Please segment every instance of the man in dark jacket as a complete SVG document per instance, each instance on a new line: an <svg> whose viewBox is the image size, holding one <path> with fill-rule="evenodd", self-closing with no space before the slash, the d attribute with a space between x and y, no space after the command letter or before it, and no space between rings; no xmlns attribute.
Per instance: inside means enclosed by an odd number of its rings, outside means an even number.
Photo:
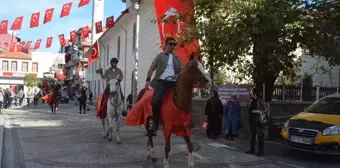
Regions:
<svg viewBox="0 0 340 168"><path fill-rule="evenodd" d="M83 108L83 114L85 114L86 112L85 113L86 107L86 101L87 99L86 90L83 86L83 88L81 88L78 99L79 103L79 114L82 114L81 112Z"/></svg>

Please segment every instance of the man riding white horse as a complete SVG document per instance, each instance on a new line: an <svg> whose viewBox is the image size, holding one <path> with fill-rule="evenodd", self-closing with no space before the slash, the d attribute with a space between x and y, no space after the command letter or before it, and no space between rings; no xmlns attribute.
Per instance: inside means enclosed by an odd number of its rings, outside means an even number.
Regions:
<svg viewBox="0 0 340 168"><path fill-rule="evenodd" d="M175 38L168 37L165 41L165 51L158 54L153 61L148 72L146 82L146 89L151 85L154 89L154 94L152 100L152 114L153 120L150 124L150 132L154 134L158 130L160 119L161 107L164 95L167 90L176 86L179 75L183 72L184 66L179 56L178 56L173 53L175 48L177 44ZM155 70L156 72L154 79L150 82L152 74Z"/></svg>
<svg viewBox="0 0 340 168"><path fill-rule="evenodd" d="M106 79L106 87L104 91L105 98L103 99L101 104L107 104L103 102L106 100L107 102L107 97L109 96L110 90L109 84L111 79L115 79L119 81L117 82L121 82L123 78L123 74L121 70L121 69L118 68L117 65L119 61L118 58L115 57L111 59L110 62L111 67L105 70L104 74L101 67L100 72L100 74L102 79ZM123 100L124 100L124 96L120 90L120 92Z"/></svg>

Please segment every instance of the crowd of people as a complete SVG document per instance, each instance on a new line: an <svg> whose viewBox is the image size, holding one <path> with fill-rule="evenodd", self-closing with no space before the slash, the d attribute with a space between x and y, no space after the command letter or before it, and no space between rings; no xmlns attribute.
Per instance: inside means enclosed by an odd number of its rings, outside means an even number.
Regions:
<svg viewBox="0 0 340 168"><path fill-rule="evenodd" d="M213 95L207 102L205 110L205 114L207 117L208 126L206 131L208 138L216 139L220 134L224 134L226 139L230 140L234 140L238 133L238 130L242 128L244 123L243 122L241 112L241 106L237 99L236 95L231 97L231 100L227 101L225 108L224 108L221 100L216 90ZM250 134L251 138L249 151L245 152L248 154L255 154L255 146L256 138L257 136L259 146L257 155L262 157L264 148L264 135L265 129L267 125L267 120L268 116L266 116L264 104L260 92L256 88L252 88L250 94L250 98L248 106L248 122L250 130ZM223 116L225 123L222 127Z"/></svg>

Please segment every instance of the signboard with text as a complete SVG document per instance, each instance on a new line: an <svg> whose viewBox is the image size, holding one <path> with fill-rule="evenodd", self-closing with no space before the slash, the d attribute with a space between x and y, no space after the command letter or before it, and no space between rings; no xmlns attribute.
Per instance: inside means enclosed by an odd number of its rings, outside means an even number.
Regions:
<svg viewBox="0 0 340 168"><path fill-rule="evenodd" d="M19 72L21 71L10 72L6 72L0 71L0 76L16 77L23 77L27 75L32 76L33 76L37 77L37 73Z"/></svg>
<svg viewBox="0 0 340 168"><path fill-rule="evenodd" d="M232 96L237 96L239 102L247 103L249 99L249 95L251 88L251 86L247 85L216 85L216 88L219 94L220 98L221 99L225 101L225 102L231 99Z"/></svg>

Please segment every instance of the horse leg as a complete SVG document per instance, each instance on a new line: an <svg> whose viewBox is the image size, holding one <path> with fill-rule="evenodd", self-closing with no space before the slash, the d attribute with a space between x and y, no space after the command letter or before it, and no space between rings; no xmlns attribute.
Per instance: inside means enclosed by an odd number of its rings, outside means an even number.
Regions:
<svg viewBox="0 0 340 168"><path fill-rule="evenodd" d="M149 124L150 116L147 120L147 124L146 124L145 128L147 132L148 142L147 147L147 151L146 155L147 159L150 159L151 158L153 163L156 163L157 162L157 158L155 154L153 140L153 135L150 133L149 128Z"/></svg>
<svg viewBox="0 0 340 168"><path fill-rule="evenodd" d="M166 136L165 139L165 156L164 161L163 165L164 163L164 168L170 168L169 162L168 159L169 154L171 147L170 142L171 138L170 134L169 136Z"/></svg>
<svg viewBox="0 0 340 168"><path fill-rule="evenodd" d="M116 142L118 145L121 144L120 135L119 133L120 129L120 119L119 121L120 115L116 115L115 117L116 129Z"/></svg>
<svg viewBox="0 0 340 168"><path fill-rule="evenodd" d="M100 121L102 121L103 131L103 137L107 137L108 132L107 134L106 130L105 125L106 118L105 118Z"/></svg>
<svg viewBox="0 0 340 168"><path fill-rule="evenodd" d="M108 132L108 141L112 141L113 126L114 122L113 124L114 120L113 122L113 117L111 113L107 113L108 125L109 125Z"/></svg>
<svg viewBox="0 0 340 168"><path fill-rule="evenodd" d="M184 136L184 139L187 145L189 154L188 155L188 166L189 168L193 168L194 166L193 156L192 154L193 150L193 146L191 141L190 136Z"/></svg>

